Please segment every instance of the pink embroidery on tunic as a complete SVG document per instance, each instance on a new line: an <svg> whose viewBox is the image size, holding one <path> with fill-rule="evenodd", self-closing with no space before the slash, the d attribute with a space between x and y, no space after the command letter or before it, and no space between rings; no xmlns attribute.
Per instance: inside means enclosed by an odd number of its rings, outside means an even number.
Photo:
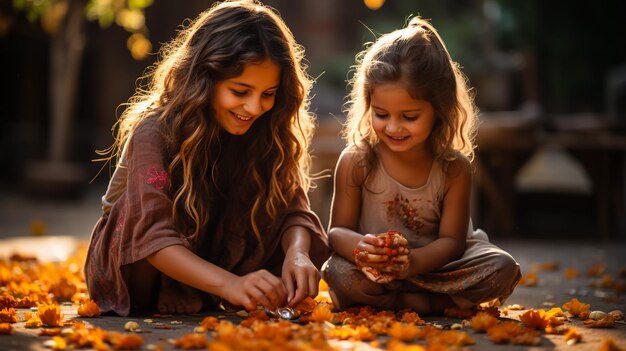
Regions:
<svg viewBox="0 0 626 351"><path fill-rule="evenodd" d="M168 176L167 172L163 170L164 171L158 171L157 172L156 167L153 166L148 169L147 179L147 183L152 185L158 190L163 190L167 184Z"/></svg>
<svg viewBox="0 0 626 351"><path fill-rule="evenodd" d="M121 215L118 219L115 229L115 231L121 231L124 225L124 217Z"/></svg>
<svg viewBox="0 0 626 351"><path fill-rule="evenodd" d="M110 246L110 250L117 249L117 248L119 244L119 238L124 225L124 216L122 215L121 214L116 224L116 226L111 239Z"/></svg>

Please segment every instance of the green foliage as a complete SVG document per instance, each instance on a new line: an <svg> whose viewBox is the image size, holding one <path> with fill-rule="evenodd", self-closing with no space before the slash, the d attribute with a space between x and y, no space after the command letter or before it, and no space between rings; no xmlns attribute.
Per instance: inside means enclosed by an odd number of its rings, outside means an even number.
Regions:
<svg viewBox="0 0 626 351"><path fill-rule="evenodd" d="M144 28L144 10L153 4L154 0L87 0L85 6L85 15L88 20L97 21L102 28L106 28L115 23L123 27L130 32L134 32ZM46 17L64 17L69 3L76 0L13 0L13 8L18 12L22 12L30 22L35 22ZM130 21L133 25L127 25Z"/></svg>
<svg viewBox="0 0 626 351"><path fill-rule="evenodd" d="M128 48L134 58L139 60L145 58L149 53L152 47L148 37L148 30L145 24L145 9L153 4L153 0L13 0L13 8L19 13L23 13L30 22L39 22L43 30L52 35L62 28L69 11L84 11L85 18L90 21L97 21L101 28L106 28L114 24L123 28L131 34L127 43Z"/></svg>
<svg viewBox="0 0 626 351"><path fill-rule="evenodd" d="M54 2L59 0L13 0L13 6L17 11L24 12L27 18L30 22L34 22L41 18L43 14L50 10Z"/></svg>
<svg viewBox="0 0 626 351"><path fill-rule="evenodd" d="M144 9L152 5L153 1L154 0L128 0L128 8L131 9Z"/></svg>

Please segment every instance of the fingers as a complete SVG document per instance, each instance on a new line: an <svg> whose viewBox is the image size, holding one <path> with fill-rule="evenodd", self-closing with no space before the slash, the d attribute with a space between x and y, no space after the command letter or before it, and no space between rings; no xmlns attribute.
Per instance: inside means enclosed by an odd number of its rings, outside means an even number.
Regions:
<svg viewBox="0 0 626 351"><path fill-rule="evenodd" d="M359 242L356 248L360 251L373 254L381 255L385 254L385 250L383 246L385 241L371 234L366 234Z"/></svg>
<svg viewBox="0 0 626 351"><path fill-rule="evenodd" d="M294 299L296 286L294 284L295 277L294 277L292 272L284 272L283 275L283 282L285 286L287 294L287 302L290 303L293 298Z"/></svg>
<svg viewBox="0 0 626 351"><path fill-rule="evenodd" d="M370 245L380 247L384 245L384 240L372 234L367 234L363 237L362 241Z"/></svg>
<svg viewBox="0 0 626 351"><path fill-rule="evenodd" d="M313 266L295 270L287 276L291 280L291 284L295 284L295 291L293 296L287 300L288 306L293 307L297 305L308 296L315 297L318 291L320 276L318 270Z"/></svg>
<svg viewBox="0 0 626 351"><path fill-rule="evenodd" d="M243 289L245 294L250 301L245 306L254 304L253 309L258 303L268 308L276 308L277 306L284 305L287 298L287 293L286 288L282 280L265 270L261 270L244 276L245 281Z"/></svg>
<svg viewBox="0 0 626 351"><path fill-rule="evenodd" d="M393 237L388 244L389 247L393 247L404 246L408 245L408 241L402 236L398 235L394 235Z"/></svg>
<svg viewBox="0 0 626 351"><path fill-rule="evenodd" d="M320 278L321 278L319 273L316 269L313 275L309 275L308 277L309 281L308 290L308 296L312 297L316 297L318 293L319 285Z"/></svg>
<svg viewBox="0 0 626 351"><path fill-rule="evenodd" d="M400 233L396 231L387 231L389 232L379 234L376 236L384 242L384 246L389 247L407 246L408 242L406 238Z"/></svg>
<svg viewBox="0 0 626 351"><path fill-rule="evenodd" d="M376 235L366 234L359 242L354 252L354 258L359 269L365 274L368 279L378 283L385 283L401 277L404 278L408 271L410 263L408 241L399 232L390 230L388 232Z"/></svg>
<svg viewBox="0 0 626 351"><path fill-rule="evenodd" d="M363 262L370 263L380 263L389 261L390 257L388 255L384 254L374 254L361 251L361 252L358 253L357 258Z"/></svg>

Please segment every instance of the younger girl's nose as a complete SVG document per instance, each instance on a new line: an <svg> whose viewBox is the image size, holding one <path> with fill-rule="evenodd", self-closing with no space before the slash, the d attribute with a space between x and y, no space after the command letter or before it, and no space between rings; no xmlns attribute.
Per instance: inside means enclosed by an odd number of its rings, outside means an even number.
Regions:
<svg viewBox="0 0 626 351"><path fill-rule="evenodd" d="M394 133L398 132L402 129L401 125L395 122L391 121L390 122L386 124L385 130L389 133Z"/></svg>

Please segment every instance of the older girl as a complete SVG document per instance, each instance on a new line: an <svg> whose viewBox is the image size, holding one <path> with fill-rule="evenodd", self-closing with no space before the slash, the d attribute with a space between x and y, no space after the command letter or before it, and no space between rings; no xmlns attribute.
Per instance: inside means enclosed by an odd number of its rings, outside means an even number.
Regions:
<svg viewBox="0 0 626 351"><path fill-rule="evenodd" d="M103 200L103 215L93 229L85 271L90 294L102 310L127 315L133 310L158 308L161 313L192 313L201 310L203 300L214 304L218 299L250 309L260 305L270 308L286 305L293 306L306 297L316 295L319 277L318 268L327 257L327 240L317 216L311 212L306 194L310 182L308 145L313 131L314 119L307 109L310 82L302 63L303 51L277 13L255 1L229 1L216 4L197 18L162 50L162 58L149 75L147 90L140 90L130 101L119 122L116 142L108 152L118 163Z"/></svg>

